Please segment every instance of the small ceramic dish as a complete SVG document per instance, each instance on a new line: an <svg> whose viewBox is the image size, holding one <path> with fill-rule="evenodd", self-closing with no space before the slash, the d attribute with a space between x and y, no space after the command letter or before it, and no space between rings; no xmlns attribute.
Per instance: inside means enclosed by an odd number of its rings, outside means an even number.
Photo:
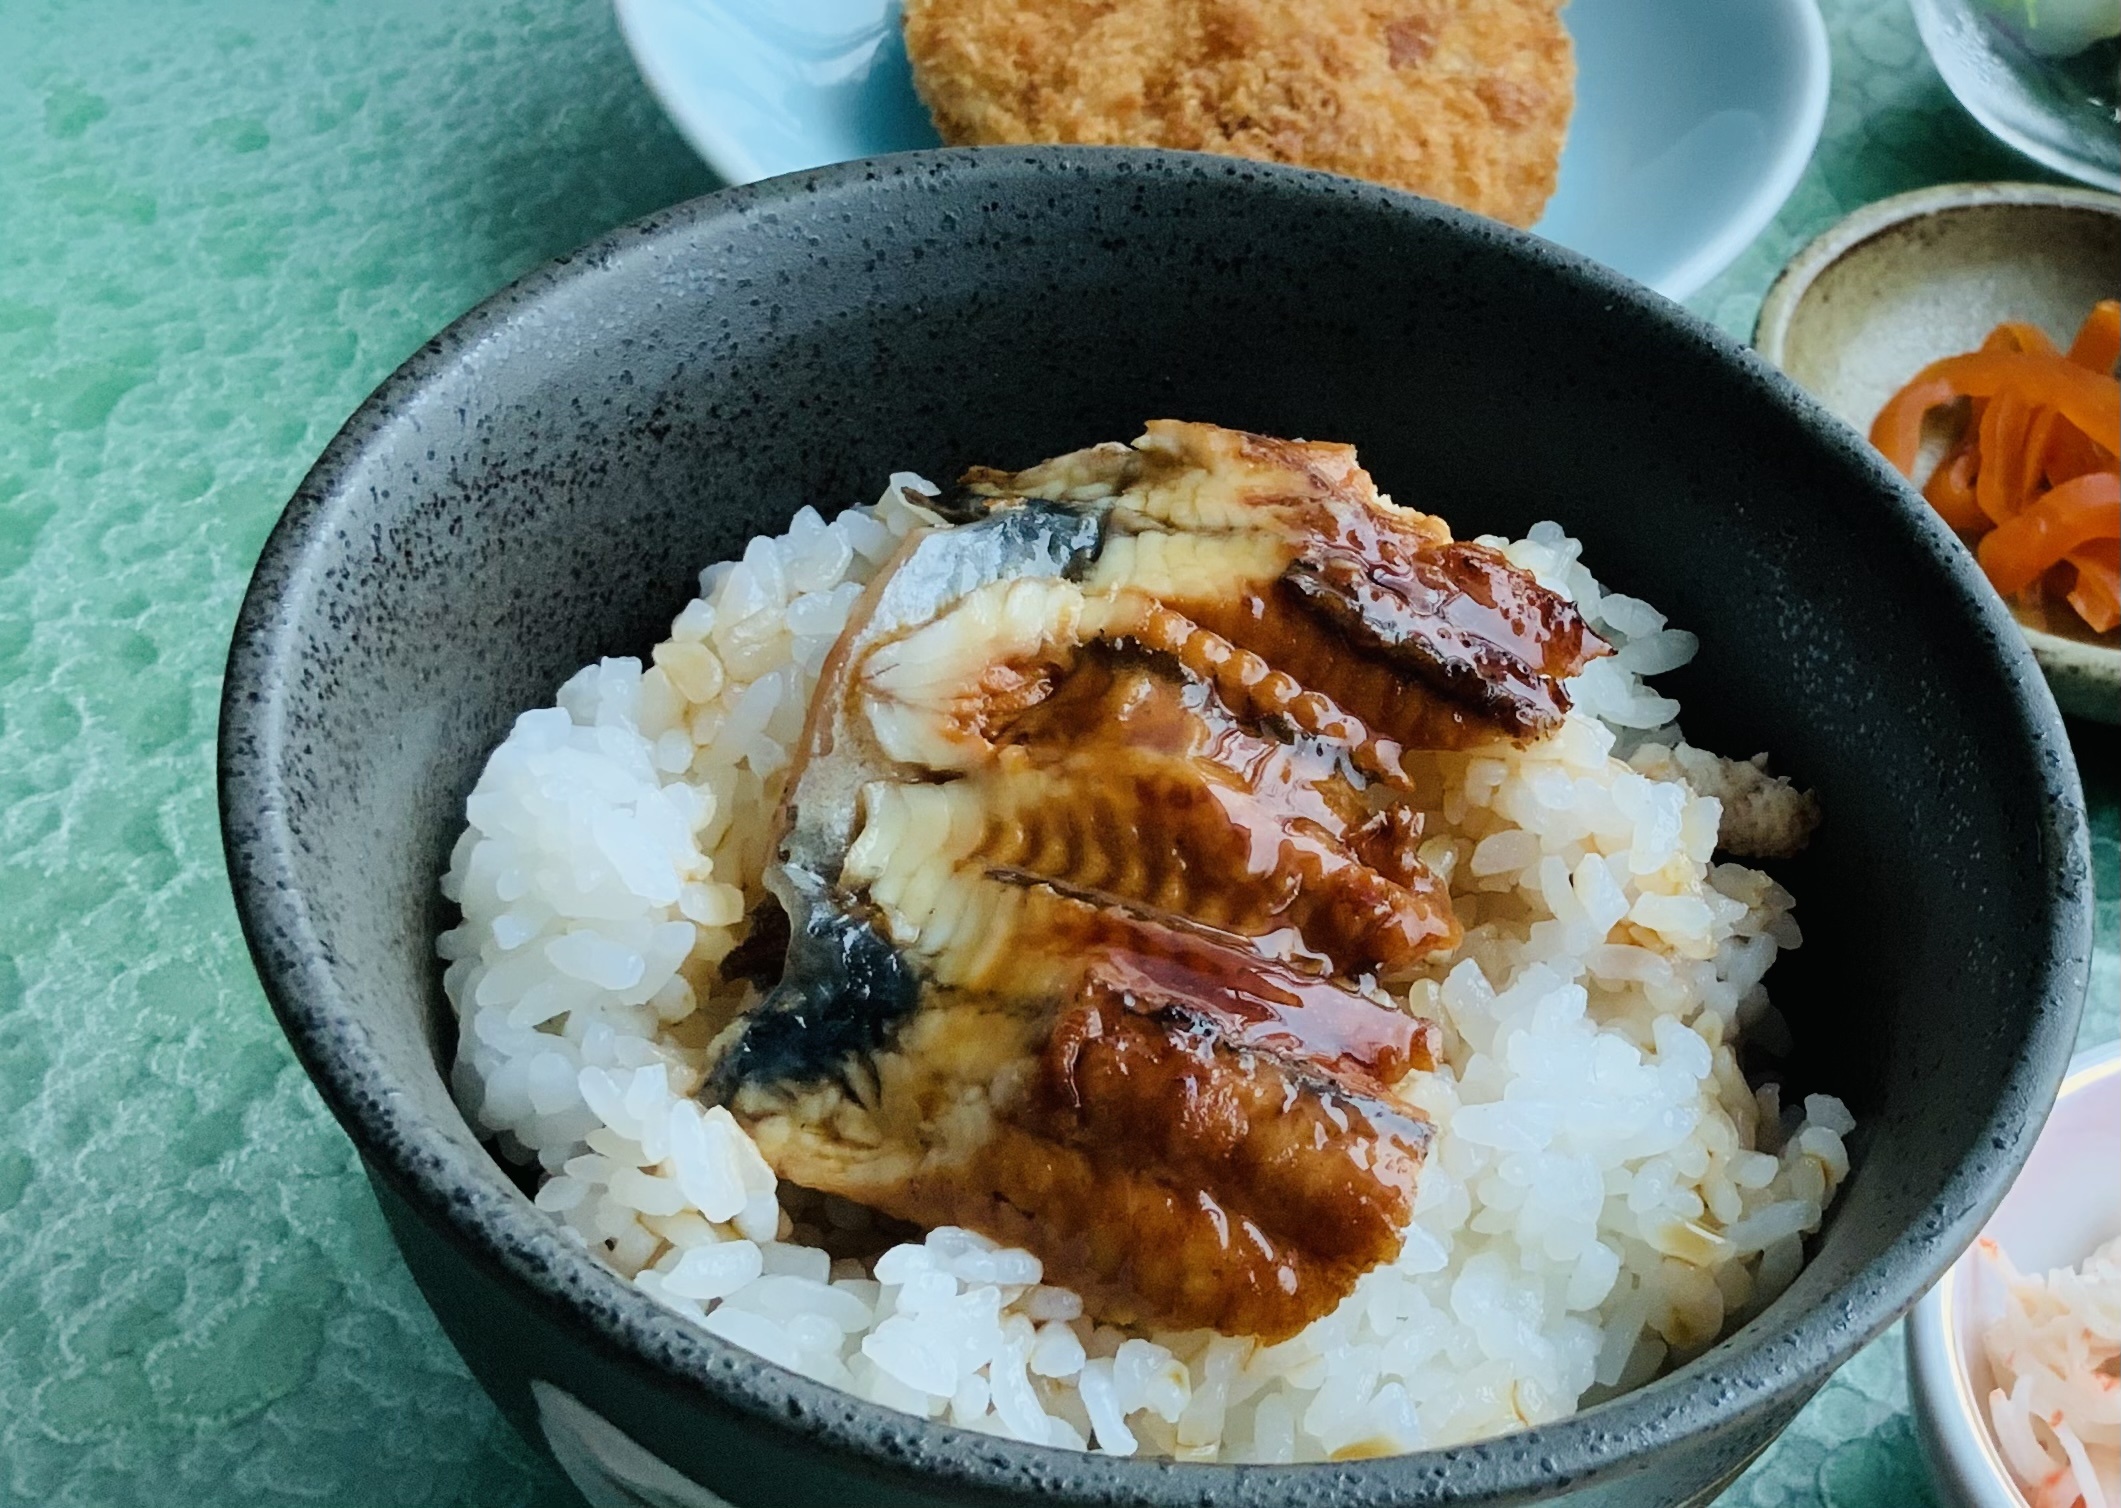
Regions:
<svg viewBox="0 0 2121 1508"><path fill-rule="evenodd" d="M1853 427L1864 434L1883 403L1921 367L1938 358L1975 348L1995 324L2007 319L2029 320L2065 344L2093 302L2121 291L2121 198L2082 189L2032 184L1961 184L1920 190L1871 204L1821 234L1784 269L1763 303L1754 334L1755 347ZM2092 635L2070 611L2011 605L2064 711L2100 722L2121 722L2121 635Z"/></svg>
<svg viewBox="0 0 2121 1508"><path fill-rule="evenodd" d="M2113 1178L2115 1148L2121 1145L2121 1042L2077 1057L2028 1162L1984 1230L2020 1270L2030 1274L2079 1263L2097 1246L2121 1233L2121 1187ZM1971 1250L1946 1272L1912 1315L1906 1333L1910 1383L1934 1478L1944 1502L1963 1508L2026 1508L2026 1499L2013 1482L1992 1433L1986 1401L1993 1383L1982 1346L1976 1305L1977 1257Z"/></svg>
<svg viewBox="0 0 2121 1508"><path fill-rule="evenodd" d="M1563 14L1578 56L1577 107L1564 152L1557 191L1535 231L1678 300L1694 292L1739 255L1769 222L1797 183L1821 131L1829 82L1829 42L1814 0L1720 0L1715 4L1672 6L1665 0L1572 0ZM899 0L615 0L618 18L640 70L682 133L732 185L855 158L935 146L939 141L913 86L899 31Z"/></svg>

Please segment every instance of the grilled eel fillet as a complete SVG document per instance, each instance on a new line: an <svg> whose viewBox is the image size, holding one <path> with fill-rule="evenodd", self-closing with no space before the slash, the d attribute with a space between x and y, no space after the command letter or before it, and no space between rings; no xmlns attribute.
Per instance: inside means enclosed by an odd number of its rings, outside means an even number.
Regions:
<svg viewBox="0 0 2121 1508"><path fill-rule="evenodd" d="M1434 1063L1435 1027L1392 1006L1376 979L1460 938L1446 889L1418 858L1423 802L1404 769L1405 753L1542 737L1568 709L1562 682L1604 649L1568 603L1483 546L1453 541L1443 521L1380 498L1350 449L1159 420L1133 446L1101 445L1016 474L970 472L971 521L914 536L872 585L824 667L767 884L786 911L791 939L780 981L717 1039L707 1092L731 1106L781 1176L925 1225L958 1224L1032 1251L1102 1319L1281 1339L1333 1308L1367 1269L1397 1254L1432 1128L1394 1089Z"/></svg>

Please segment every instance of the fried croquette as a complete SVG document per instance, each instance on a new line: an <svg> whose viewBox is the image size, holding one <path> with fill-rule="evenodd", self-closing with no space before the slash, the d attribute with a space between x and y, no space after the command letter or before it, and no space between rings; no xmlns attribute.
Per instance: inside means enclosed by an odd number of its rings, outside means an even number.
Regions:
<svg viewBox="0 0 2121 1508"><path fill-rule="evenodd" d="M1573 98L1574 59L1557 0L905 0L904 31L916 83L945 141L956 144L1062 143L1159 146L1230 154L1333 171L1420 193L1522 226L1537 220L1552 192Z"/></svg>

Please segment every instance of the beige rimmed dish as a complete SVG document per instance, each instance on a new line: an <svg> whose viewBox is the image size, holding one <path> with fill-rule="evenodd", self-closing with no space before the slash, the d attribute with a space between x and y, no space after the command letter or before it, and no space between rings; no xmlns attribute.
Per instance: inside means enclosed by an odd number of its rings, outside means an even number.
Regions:
<svg viewBox="0 0 2121 1508"><path fill-rule="evenodd" d="M1862 433L1888 397L1931 360L1975 348L1994 325L2006 319L2030 321L2064 344L2095 300L2121 295L2121 197L2084 189L2038 184L1944 184L1867 205L1817 237L1784 269L1764 300L1753 335L1755 348ZM2064 712L2108 723L2121 722L2121 634L2093 635L2067 608L2015 603L2010 605ZM1925 451L1925 467L1942 451L1942 437Z"/></svg>

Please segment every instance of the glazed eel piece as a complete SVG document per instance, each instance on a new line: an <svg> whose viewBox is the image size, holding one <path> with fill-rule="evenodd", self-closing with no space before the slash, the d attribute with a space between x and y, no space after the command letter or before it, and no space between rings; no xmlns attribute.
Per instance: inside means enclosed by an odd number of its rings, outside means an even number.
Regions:
<svg viewBox="0 0 2121 1508"><path fill-rule="evenodd" d="M1393 1006L1376 980L1460 938L1446 889L1419 861L1422 804L1403 755L1544 736L1568 708L1563 682L1604 649L1568 604L1484 546L1453 541L1442 521L1381 498L1349 449L1161 420L1133 445L1098 445L1017 474L969 473L970 521L914 536L869 589L823 671L767 881L790 923L780 980L717 1039L707 1092L731 1106L781 1176L925 1225L958 1224L1032 1251L1102 1319L1281 1339L1328 1311L1400 1244L1432 1129L1399 1093L1405 1076L1434 1067L1435 1027Z"/></svg>

